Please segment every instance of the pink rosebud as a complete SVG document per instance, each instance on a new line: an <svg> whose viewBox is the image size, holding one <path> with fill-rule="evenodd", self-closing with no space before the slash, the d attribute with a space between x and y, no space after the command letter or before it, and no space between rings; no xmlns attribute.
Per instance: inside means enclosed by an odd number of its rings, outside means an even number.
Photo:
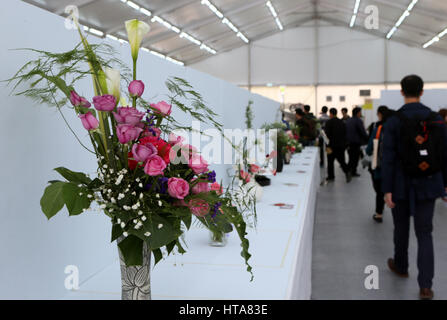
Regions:
<svg viewBox="0 0 447 320"><path fill-rule="evenodd" d="M223 193L223 189L221 185L219 183L215 182L212 184L211 185L210 190L213 191L214 191L219 195L221 195Z"/></svg>
<svg viewBox="0 0 447 320"><path fill-rule="evenodd" d="M197 154L193 154L189 160L189 166L193 171L196 174L200 174L209 171L208 168L208 164L203 158L203 157Z"/></svg>
<svg viewBox="0 0 447 320"><path fill-rule="evenodd" d="M205 182L199 182L192 188L192 192L193 194L206 193L210 191L210 188L209 183ZM194 179L191 181L195 181L197 179Z"/></svg>
<svg viewBox="0 0 447 320"><path fill-rule="evenodd" d="M182 144L184 140L184 138L180 136L178 136L172 133L170 133L169 136L168 141L171 145Z"/></svg>
<svg viewBox="0 0 447 320"><path fill-rule="evenodd" d="M168 181L168 192L171 197L182 200L183 199L189 194L189 186L188 182L180 178L169 178Z"/></svg>
<svg viewBox="0 0 447 320"><path fill-rule="evenodd" d="M188 202L188 206L193 214L198 217L202 217L206 216L209 212L210 211L210 207L208 203L205 200L201 199L192 199Z"/></svg>
<svg viewBox="0 0 447 320"><path fill-rule="evenodd" d="M110 112L108 111L113 111L116 105L116 98L112 95L104 95L102 96L95 96L93 99L93 103L95 108L99 111L105 111Z"/></svg>
<svg viewBox="0 0 447 320"><path fill-rule="evenodd" d="M240 170L240 175L241 179L245 181L246 183L250 182L251 179L249 173L244 171L245 170Z"/></svg>
<svg viewBox="0 0 447 320"><path fill-rule="evenodd" d="M132 148L132 154L134 159L138 162L144 162L154 156L157 155L157 149L150 143L148 143L144 145L140 144L134 144Z"/></svg>
<svg viewBox="0 0 447 320"><path fill-rule="evenodd" d="M98 120L94 117L92 113L90 111L85 114L78 115L81 120L82 124L86 130L94 130L98 128L99 124Z"/></svg>
<svg viewBox="0 0 447 320"><path fill-rule="evenodd" d="M85 98L78 95L75 91L71 91L70 94L70 100L73 106L77 107L81 107L90 108L91 104Z"/></svg>
<svg viewBox="0 0 447 320"><path fill-rule="evenodd" d="M148 175L150 176L154 176L163 175L166 168L166 163L160 156L156 155L154 155L148 159L144 168L144 172Z"/></svg>
<svg viewBox="0 0 447 320"><path fill-rule="evenodd" d="M260 167L259 166L255 164L251 164L250 167L250 172L253 173L258 173L260 171Z"/></svg>
<svg viewBox="0 0 447 320"><path fill-rule="evenodd" d="M155 113L159 114L163 116L168 116L170 115L172 110L172 106L165 102L166 101L162 101L156 104L151 104L150 106L154 109Z"/></svg>
<svg viewBox="0 0 447 320"><path fill-rule="evenodd" d="M116 130L119 142L122 144L125 144L131 141L137 140L143 129L131 125L125 124L121 124L116 127Z"/></svg>
<svg viewBox="0 0 447 320"><path fill-rule="evenodd" d="M121 124L125 124L136 125L140 123L144 116L144 113L139 111L135 108L131 107L119 107L117 111L119 112L113 112L114 117L117 122Z"/></svg>
<svg viewBox="0 0 447 320"><path fill-rule="evenodd" d="M129 85L128 89L130 96L135 97L141 97L144 91L144 89L145 87L143 82L139 80L133 80Z"/></svg>

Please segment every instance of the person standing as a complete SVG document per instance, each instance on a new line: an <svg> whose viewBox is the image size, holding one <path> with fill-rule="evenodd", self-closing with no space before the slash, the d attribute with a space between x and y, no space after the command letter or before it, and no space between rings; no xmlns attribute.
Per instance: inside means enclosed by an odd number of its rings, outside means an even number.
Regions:
<svg viewBox="0 0 447 320"><path fill-rule="evenodd" d="M441 109L439 112L439 113L444 120L447 125L447 109Z"/></svg>
<svg viewBox="0 0 447 320"><path fill-rule="evenodd" d="M328 112L328 107L326 106L324 106L321 111L321 114L319 118L318 119L320 123L321 127L321 130L324 130L326 122L330 119L329 115L327 114ZM323 167L324 165L325 149L323 136L319 135L319 140L318 138L319 143L320 155L320 167Z"/></svg>
<svg viewBox="0 0 447 320"><path fill-rule="evenodd" d="M367 144L368 140L368 135L365 129L363 121L361 118L362 116L362 112L361 108L357 107L353 111L353 117L348 119L346 122L346 132L347 136L348 148L349 161L348 166L350 170L353 177L357 177L361 176L357 173L357 168L359 163L361 152L361 146Z"/></svg>
<svg viewBox="0 0 447 320"><path fill-rule="evenodd" d="M369 156L373 156L373 162L369 165L369 169L371 176L374 190L376 194L375 207L375 214L372 219L378 223L383 223L383 214L385 203L384 199L384 195L382 191L381 162L383 147L383 127L387 119L389 113L389 109L385 106L380 106L378 109L377 116L379 121L371 125L371 132L369 142L367 147L366 152Z"/></svg>
<svg viewBox="0 0 447 320"><path fill-rule="evenodd" d="M301 109L296 109L296 124L300 129L300 135L303 146L311 146L315 145L316 133L316 121L313 119L308 115Z"/></svg>
<svg viewBox="0 0 447 320"><path fill-rule="evenodd" d="M348 113L348 109L346 108L342 108L342 120L346 123L347 120L351 118L350 117Z"/></svg>
<svg viewBox="0 0 447 320"><path fill-rule="evenodd" d="M419 295L421 299L432 299L434 295L432 288L434 273L434 251L432 235L433 227L433 218L436 198L444 197L447 190L447 128L442 118L420 102L423 92L424 82L419 76L411 75L404 78L401 82L402 91L405 101L405 105L389 119L384 127L384 134L382 168L382 190L385 195L385 202L392 210L394 226L394 258L388 259L388 268L398 276L407 278L409 266L408 257L410 217L414 216L414 224L418 245L417 265L419 273L418 282L420 289Z"/></svg>
<svg viewBox="0 0 447 320"><path fill-rule="evenodd" d="M330 114L330 119L327 121L324 129L325 133L329 140L328 148L327 152L328 168L328 174L327 181L330 182L335 180L334 168L334 164L335 160L337 160L345 174L347 183L351 182L352 178L350 171L345 161L346 132L346 126L342 120L337 117L337 109L331 107Z"/></svg>

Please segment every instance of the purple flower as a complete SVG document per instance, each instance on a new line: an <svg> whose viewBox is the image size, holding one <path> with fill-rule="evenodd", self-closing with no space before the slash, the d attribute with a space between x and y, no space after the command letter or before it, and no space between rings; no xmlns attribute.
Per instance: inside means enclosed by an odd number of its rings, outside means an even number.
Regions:
<svg viewBox="0 0 447 320"><path fill-rule="evenodd" d="M105 95L101 96L95 96L93 99L93 103L95 107L98 111L113 111L116 105L116 98L112 95Z"/></svg>
<svg viewBox="0 0 447 320"><path fill-rule="evenodd" d="M158 187L159 185L158 191L163 194L166 194L168 190L168 181L169 179L165 177L162 177L158 179Z"/></svg>
<svg viewBox="0 0 447 320"><path fill-rule="evenodd" d="M141 97L144 91L145 87L143 82L139 80L133 80L129 85L128 89L130 96L135 97Z"/></svg>
<svg viewBox="0 0 447 320"><path fill-rule="evenodd" d="M208 180L211 184L212 183L216 182L216 173L214 170L208 173Z"/></svg>
<svg viewBox="0 0 447 320"><path fill-rule="evenodd" d="M212 218L215 218L219 209L222 205L222 203L220 202L218 202L213 206L212 211L213 211Z"/></svg>

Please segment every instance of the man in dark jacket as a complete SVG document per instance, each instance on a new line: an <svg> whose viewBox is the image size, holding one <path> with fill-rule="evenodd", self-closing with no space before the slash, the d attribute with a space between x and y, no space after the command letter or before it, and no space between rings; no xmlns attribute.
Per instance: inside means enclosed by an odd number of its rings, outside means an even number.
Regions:
<svg viewBox="0 0 447 320"><path fill-rule="evenodd" d="M348 183L351 181L351 174L347 165L345 162L346 131L346 127L343 121L337 118L337 109L331 107L330 114L330 119L326 122L325 126L324 131L329 140L327 156L328 164L328 174L327 181L332 181L335 179L334 170L334 163L336 159L339 162L346 176L346 179Z"/></svg>
<svg viewBox="0 0 447 320"><path fill-rule="evenodd" d="M361 146L367 144L368 140L368 135L365 129L364 124L361 118L362 116L361 108L356 107L353 111L353 117L348 119L346 122L346 136L348 144L348 149L349 161L348 166L351 173L353 177L358 177L357 169L359 162L361 151Z"/></svg>
<svg viewBox="0 0 447 320"><path fill-rule="evenodd" d="M419 272L418 281L420 288L420 299L433 299L432 282L434 275L434 254L432 234L433 226L433 218L436 199L444 196L447 189L447 129L439 116L439 125L444 132L442 145L444 155L443 167L440 172L424 177L412 177L405 173L402 164L402 140L401 136L402 124L400 117L394 116L384 125L384 133L382 167L382 190L385 195L385 203L392 209L394 224L394 244L395 248L394 259L388 259L388 267L400 277L408 277L408 255L410 220L410 216L414 216L414 223L418 244L418 254L417 263ZM423 81L420 77L413 75L404 78L401 83L402 93L405 98L405 105L398 111L408 118L425 120L429 117L431 110L420 103L420 98L423 93Z"/></svg>

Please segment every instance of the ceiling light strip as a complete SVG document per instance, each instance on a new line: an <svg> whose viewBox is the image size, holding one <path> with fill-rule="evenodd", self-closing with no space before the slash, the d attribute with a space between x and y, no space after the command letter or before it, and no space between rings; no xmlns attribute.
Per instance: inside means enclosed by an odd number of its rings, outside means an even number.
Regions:
<svg viewBox="0 0 447 320"><path fill-rule="evenodd" d="M447 28L445 29L434 37L429 41L423 45L424 50L425 49L429 47L435 43L440 41L447 33Z"/></svg>
<svg viewBox="0 0 447 320"><path fill-rule="evenodd" d="M232 23L229 19L225 17L223 13L218 10L209 0L201 0L201 4L206 6L220 19L222 23L227 25L236 35L246 43L249 43L249 39Z"/></svg>
<svg viewBox="0 0 447 320"><path fill-rule="evenodd" d="M359 10L361 0L356 0L354 8L353 15L350 22L350 28L353 28L355 24Z"/></svg>
<svg viewBox="0 0 447 320"><path fill-rule="evenodd" d="M386 37L387 39L391 39L391 38L398 29L405 19L410 16L411 12L414 8L416 4L417 4L419 0L412 0L408 7L393 27L389 32Z"/></svg>
<svg viewBox="0 0 447 320"><path fill-rule="evenodd" d="M273 16L278 27L281 31L284 29L282 24L276 11L271 1L267 1L266 4L266 5L269 9L272 15Z"/></svg>
<svg viewBox="0 0 447 320"><path fill-rule="evenodd" d="M133 9L134 9L141 12L143 14L150 17L151 15L152 17L152 12L140 6L132 1L128 0L121 0L121 2L127 5Z"/></svg>

